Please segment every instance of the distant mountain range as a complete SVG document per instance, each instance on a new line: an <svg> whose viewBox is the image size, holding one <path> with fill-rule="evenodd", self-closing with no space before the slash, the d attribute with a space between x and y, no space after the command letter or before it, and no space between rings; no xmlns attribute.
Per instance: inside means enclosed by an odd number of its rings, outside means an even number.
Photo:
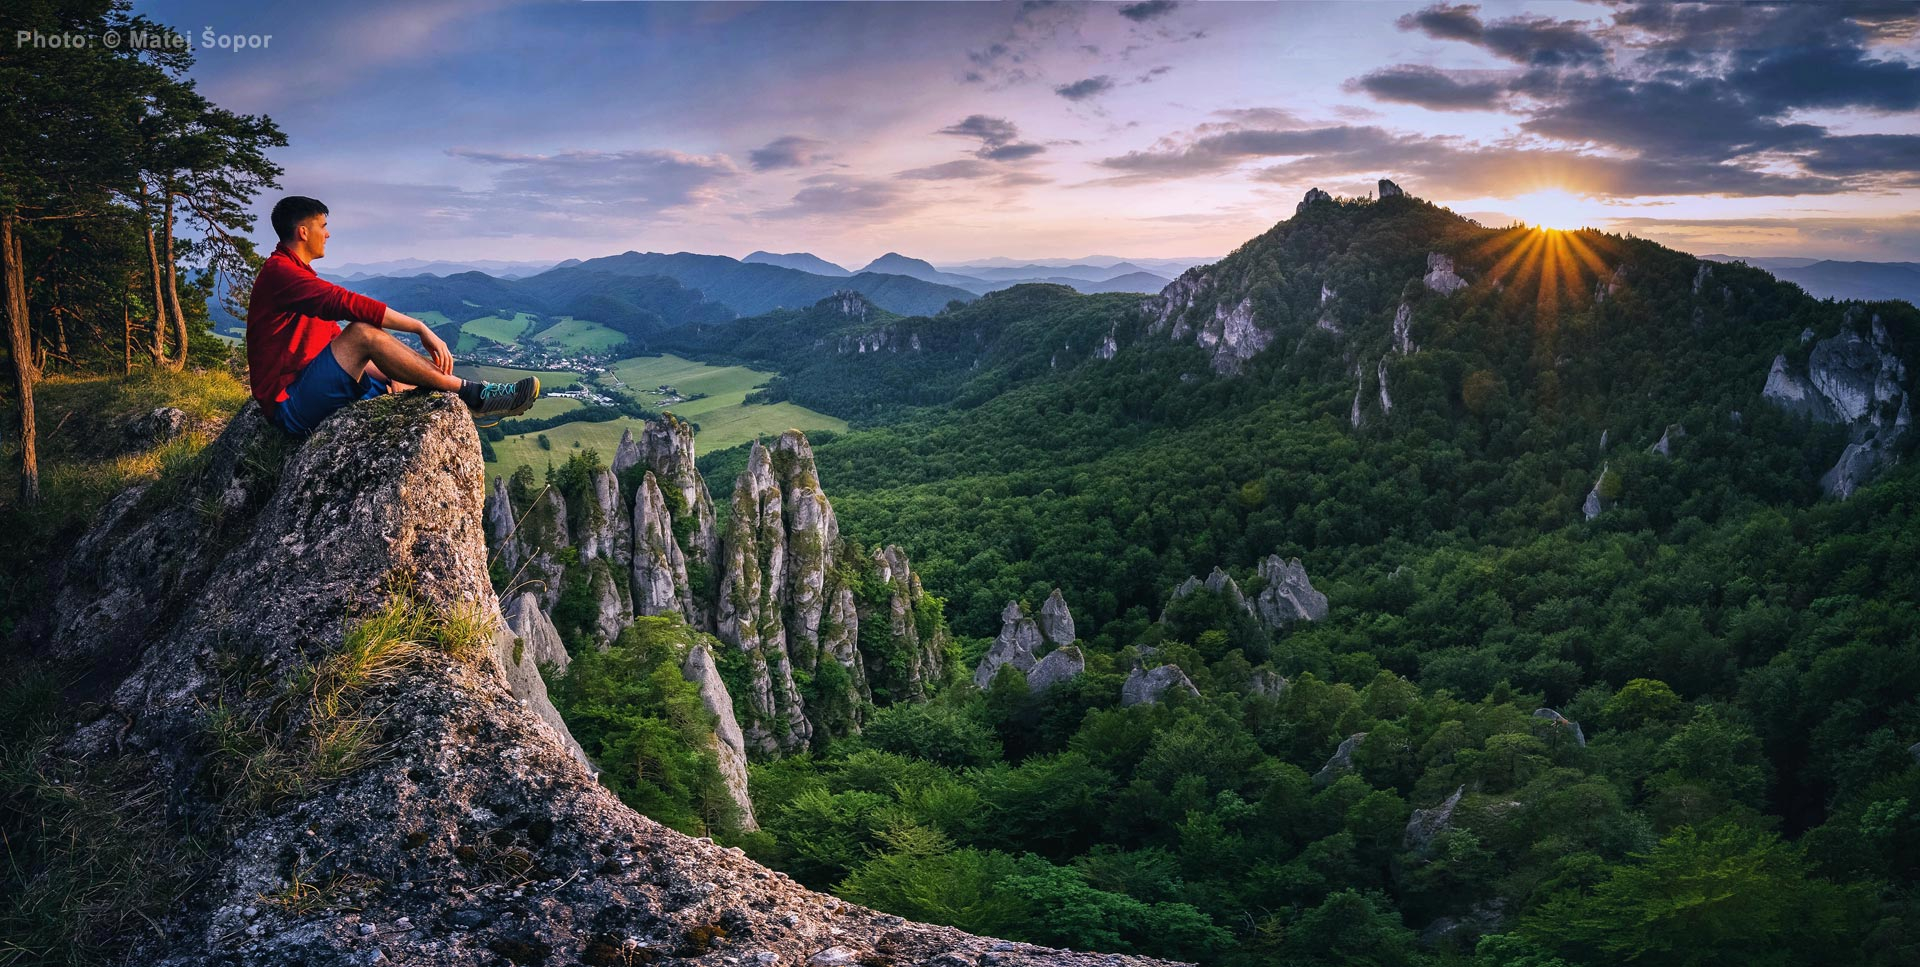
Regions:
<svg viewBox="0 0 1920 967"><path fill-rule="evenodd" d="M799 253L779 254L762 251L755 251L740 261L747 263L769 264L832 277L846 277L855 274L842 266L808 253Z"/></svg>
<svg viewBox="0 0 1920 967"><path fill-rule="evenodd" d="M976 270L977 274L942 270L929 262L895 253L888 253L867 265L863 271L907 276L938 284L958 287L980 295L1028 283L1043 283L1064 285L1083 293L1126 292L1157 293L1171 281L1170 276L1153 273L1132 262L1119 262L1107 267L1085 264L1070 264L1061 270L1035 263L1006 267L984 267Z"/></svg>
<svg viewBox="0 0 1920 967"><path fill-rule="evenodd" d="M321 275L338 280L355 281L366 278L426 275L445 276L477 271L501 278L519 278L531 276L550 269L578 264L578 258L557 262L552 261L442 260L400 259L391 261L329 265Z"/></svg>
<svg viewBox="0 0 1920 967"><path fill-rule="evenodd" d="M1876 262L1821 260L1805 258L1751 257L1711 254L1700 258L1722 262L1740 261L1771 273L1778 279L1795 283L1816 298L1854 299L1875 301L1900 299L1920 306L1920 262Z"/></svg>

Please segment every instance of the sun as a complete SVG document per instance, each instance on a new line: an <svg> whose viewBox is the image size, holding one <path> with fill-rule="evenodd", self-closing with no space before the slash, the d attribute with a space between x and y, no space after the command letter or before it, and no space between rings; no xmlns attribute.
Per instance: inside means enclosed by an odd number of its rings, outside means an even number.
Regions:
<svg viewBox="0 0 1920 967"><path fill-rule="evenodd" d="M1590 198L1560 189L1548 189L1515 196L1500 206L1530 225L1543 229L1569 231L1591 226L1603 220L1605 216L1601 207Z"/></svg>

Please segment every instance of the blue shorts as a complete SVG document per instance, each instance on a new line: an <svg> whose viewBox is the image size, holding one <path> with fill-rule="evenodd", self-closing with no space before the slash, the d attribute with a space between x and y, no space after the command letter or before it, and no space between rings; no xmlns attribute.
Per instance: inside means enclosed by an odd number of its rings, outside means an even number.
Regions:
<svg viewBox="0 0 1920 967"><path fill-rule="evenodd" d="M287 390L288 398L268 406L265 415L269 421L291 435L306 436L327 416L354 401L371 398L390 392L387 383L370 375L354 381L339 364L329 346L297 373Z"/></svg>

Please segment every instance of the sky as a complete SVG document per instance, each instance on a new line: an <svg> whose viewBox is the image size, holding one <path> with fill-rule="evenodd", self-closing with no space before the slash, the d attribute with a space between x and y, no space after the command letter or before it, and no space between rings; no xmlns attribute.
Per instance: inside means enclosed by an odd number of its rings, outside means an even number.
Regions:
<svg viewBox="0 0 1920 967"><path fill-rule="evenodd" d="M1379 178L1487 224L1529 223L1628 232L1696 253L1920 261L1920 3L1793 4L1138 2L675 3L484 0L294 4L152 0L133 9L192 37L199 49L190 76L222 108L272 117L290 141L271 155L285 173L257 202L257 240L272 247L266 213L281 194L311 195L328 204L335 264L408 258L554 260L638 251L811 252L855 270L889 250L947 265L986 257L1216 258L1286 218L1308 188L1365 196Z"/></svg>

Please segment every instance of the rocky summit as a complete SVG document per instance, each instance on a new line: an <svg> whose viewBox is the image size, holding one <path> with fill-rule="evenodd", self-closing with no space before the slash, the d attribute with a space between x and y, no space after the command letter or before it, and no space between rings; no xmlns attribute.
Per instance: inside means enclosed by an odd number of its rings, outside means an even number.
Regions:
<svg viewBox="0 0 1920 967"><path fill-rule="evenodd" d="M70 556L37 638L49 655L83 661L95 670L71 697L94 714L56 741L53 752L85 768L118 772L164 793L170 827L195 844L191 884L176 907L122 953L125 962L151 965L582 964L1147 964L1137 957L1075 954L914 923L814 893L726 848L672 831L621 804L549 715L539 677L512 670L552 656L553 638L533 590L514 597L508 622L490 582L486 532L505 516L486 512L478 435L451 395L410 393L358 404L329 419L301 446L284 441L249 403L191 469L116 497ZM757 478L736 499L761 513L728 538L729 554L775 563L798 538L797 571L765 567L744 602L765 610L809 594L810 538L831 533L829 520L787 510L813 499L803 450L795 440L775 454L756 449ZM569 533L596 542L592 562L618 562L624 517L575 512ZM534 561L560 529L557 516L539 541L520 543L526 523L494 552ZM648 466L659 492L680 494L668 451ZM713 682L712 656L692 654L688 677ZM780 633L763 624L759 647L773 655ZM595 489L610 504L625 493ZM785 628L786 642L813 641Z"/></svg>

